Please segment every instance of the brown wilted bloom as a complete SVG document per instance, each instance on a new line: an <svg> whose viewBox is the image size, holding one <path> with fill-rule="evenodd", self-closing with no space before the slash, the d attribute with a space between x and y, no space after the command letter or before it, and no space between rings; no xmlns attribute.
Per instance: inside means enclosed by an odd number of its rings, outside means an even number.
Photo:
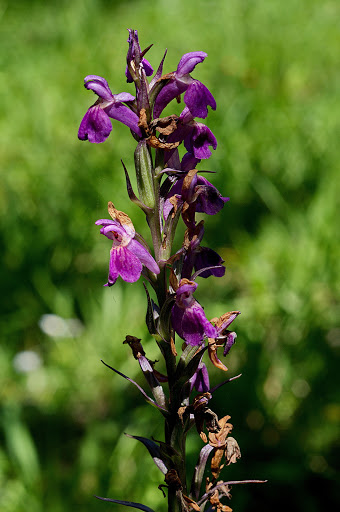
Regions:
<svg viewBox="0 0 340 512"><path fill-rule="evenodd" d="M241 454L239 446L237 442L234 438L228 436L234 426L227 422L231 417L227 415L219 420L218 424L219 424L220 429L218 433L209 432L209 444L214 447L214 454L211 461L211 470L215 480L226 463L228 465L232 463L236 463L237 459L241 457ZM225 460L221 461L224 456Z"/></svg>
<svg viewBox="0 0 340 512"><path fill-rule="evenodd" d="M229 490L229 486L225 484L226 485L221 485L224 481L220 481L215 484L211 483L208 476L207 478L206 483L206 492L208 493L214 485L220 485L221 486L217 489L209 496L209 500L212 506L215 507L217 512L232 512L232 510L228 505L223 505L220 501L220 497L225 496L230 499L231 497Z"/></svg>

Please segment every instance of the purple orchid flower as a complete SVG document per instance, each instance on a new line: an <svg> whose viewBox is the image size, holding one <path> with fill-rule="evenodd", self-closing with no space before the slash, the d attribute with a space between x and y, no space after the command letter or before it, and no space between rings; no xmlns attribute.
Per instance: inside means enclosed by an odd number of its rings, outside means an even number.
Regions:
<svg viewBox="0 0 340 512"><path fill-rule="evenodd" d="M214 338L217 336L217 330L207 319L201 305L193 298L193 294L197 287L197 284L187 279L182 279L176 293L175 303L172 309L171 316L172 324L177 334L189 344L192 345L200 345L205 337Z"/></svg>
<svg viewBox="0 0 340 512"><path fill-rule="evenodd" d="M204 233L204 223L202 220L196 227L194 232L191 238L188 242L187 247L183 247L178 253L184 253L183 266L182 265L181 277L190 279L194 269L197 272L203 269L208 269L199 273L199 277L207 278L212 275L219 277L223 277L225 273L225 267L223 266L224 260L213 250L209 248L200 246ZM216 268L207 268L209 267L218 267Z"/></svg>
<svg viewBox="0 0 340 512"><path fill-rule="evenodd" d="M151 76L153 72L153 68L146 58L141 58L141 49L139 43L137 30L128 29L129 37L127 41L129 44L127 55L127 64L125 73L128 83L133 83L133 78L129 70L129 66L132 60L137 64L140 62L145 72L146 76Z"/></svg>
<svg viewBox="0 0 340 512"><path fill-rule="evenodd" d="M110 118L118 120L127 126L139 136L143 136L138 125L139 120L138 116L123 103L134 101L134 96L125 92L113 95L105 78L95 75L90 75L84 78L84 85L86 89L92 89L98 96L96 103L89 108L81 122L78 133L79 140L88 140L93 143L100 143L105 141L109 135L112 129Z"/></svg>
<svg viewBox="0 0 340 512"><path fill-rule="evenodd" d="M198 393L204 393L209 391L210 387L209 376L207 368L205 364L201 362L200 362L196 371L193 376L189 381L190 383L190 394L192 391L194 387Z"/></svg>
<svg viewBox="0 0 340 512"><path fill-rule="evenodd" d="M163 213L165 221L173 207L173 206L169 199L174 196L176 197L178 205L188 204L187 216L191 216L191 222L194 221L195 212L201 213L205 213L209 215L213 215L219 212L227 201L229 201L229 197L222 197L221 193L205 178L194 173L189 185L184 181L188 179L188 175L184 178L179 179L172 187L165 200L164 204Z"/></svg>
<svg viewBox="0 0 340 512"><path fill-rule="evenodd" d="M211 146L215 150L217 146L217 141L211 130L205 124L196 122L189 109L185 107L178 120L178 128L168 137L167 142L180 142L184 141L184 146L191 155L198 160L204 159L208 159L212 154L209 148Z"/></svg>
<svg viewBox="0 0 340 512"><path fill-rule="evenodd" d="M216 109L216 102L210 91L200 82L192 78L190 74L198 63L202 62L207 56L206 52L199 51L188 53L182 56L176 71L172 73L168 83L163 88L157 96L154 107L154 118L158 118L163 110L168 104L171 101L185 92L184 101L191 113L193 117L206 118L208 114L208 105L214 110Z"/></svg>
<svg viewBox="0 0 340 512"><path fill-rule="evenodd" d="M105 286L112 286L116 282L119 274L124 281L131 283L136 282L140 277L144 265L152 272L159 274L160 270L155 260L143 245L135 239L135 231L132 223L128 216L114 209L113 220L107 219L100 219L94 223L101 226L100 233L104 235L112 241L112 247L110 253L110 258L108 280ZM110 204L109 202L109 214L110 212Z"/></svg>

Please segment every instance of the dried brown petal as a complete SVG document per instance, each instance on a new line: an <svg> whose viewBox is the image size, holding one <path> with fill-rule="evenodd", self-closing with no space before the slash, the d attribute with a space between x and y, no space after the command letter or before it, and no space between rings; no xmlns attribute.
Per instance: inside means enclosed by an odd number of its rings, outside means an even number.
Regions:
<svg viewBox="0 0 340 512"><path fill-rule="evenodd" d="M143 107L140 111L139 118L138 126L141 128L143 128L146 133L149 134L149 127L148 127L146 111Z"/></svg>
<svg viewBox="0 0 340 512"><path fill-rule="evenodd" d="M114 205L110 200L108 203L108 212L112 219L115 220L117 219L120 224L124 226L127 226L134 231L134 227L132 222L128 215L123 212L116 209Z"/></svg>
<svg viewBox="0 0 340 512"><path fill-rule="evenodd" d="M213 338L209 338L208 341L208 351L209 357L214 366L224 371L228 371L228 369L220 360L217 355L217 346L216 342Z"/></svg>
<svg viewBox="0 0 340 512"><path fill-rule="evenodd" d="M230 420L230 416L226 415L226 416L220 419L218 423L218 424L220 428L219 432L215 433L211 432L209 434L209 444L214 447L216 448L220 448L225 447L226 441L226 439L228 435L231 431L233 427L233 425L227 422L229 418Z"/></svg>
<svg viewBox="0 0 340 512"><path fill-rule="evenodd" d="M241 458L241 452L238 444L236 440L232 437L228 437L226 440L225 455L227 465L229 465L232 463L236 463L237 459Z"/></svg>
<svg viewBox="0 0 340 512"><path fill-rule="evenodd" d="M191 498L183 494L182 495L182 496L187 505L193 509L198 512L200 512L200 508L198 504Z"/></svg>
<svg viewBox="0 0 340 512"><path fill-rule="evenodd" d="M212 474L215 479L217 478L224 464L220 465L223 456L224 454L224 448L220 448L216 449L211 461L211 470Z"/></svg>
<svg viewBox="0 0 340 512"><path fill-rule="evenodd" d="M170 269L169 282L173 290L176 292L178 288L179 287L177 278L173 269Z"/></svg>
<svg viewBox="0 0 340 512"><path fill-rule="evenodd" d="M170 343L170 344L172 355L176 357L177 355L177 353L174 340L171 336Z"/></svg>
<svg viewBox="0 0 340 512"><path fill-rule="evenodd" d="M146 140L147 144L152 147L157 149L157 148L170 150L173 149L177 148L179 146L180 142L176 142L170 143L162 142L154 135L150 135Z"/></svg>

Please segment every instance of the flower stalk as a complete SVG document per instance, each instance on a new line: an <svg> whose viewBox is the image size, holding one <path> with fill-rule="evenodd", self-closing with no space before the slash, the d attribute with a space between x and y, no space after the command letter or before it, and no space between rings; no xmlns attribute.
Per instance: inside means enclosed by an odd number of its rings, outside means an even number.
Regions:
<svg viewBox="0 0 340 512"><path fill-rule="evenodd" d="M127 83L134 84L134 95L126 93L113 94L104 78L94 75L85 77L85 88L94 92L98 97L97 101L89 108L80 124L78 138L95 143L105 142L112 130L111 119L118 121L129 127L137 144L134 157L138 196L133 192L128 172L123 163L129 199L144 211L152 242L152 252L147 246L142 236L136 232L132 220L109 200L108 207L109 218L96 221L101 233L111 241L108 280L105 286L112 287L120 276L125 282L134 283L143 275L147 301L146 323L150 334L155 340L165 361L166 375L162 375L157 369L156 362L148 359L141 339L129 333L124 341L130 348L145 378L148 392L127 376L105 363L107 367L136 386L148 403L158 409L164 420L164 441L156 441L138 436L128 436L143 443L165 478L159 489L168 496L168 512L203 511L206 504L211 511L226 512L231 508L220 501L230 497L230 485L237 483L256 482L246 480L239 482L218 480L223 467L235 463L241 454L237 441L229 435L233 427L228 421L230 416L219 417L209 406L214 390L240 376L227 379L211 388L210 384L207 354L214 366L225 373L228 369L220 359L227 356L236 339L236 334L228 328L241 312L233 310L211 320L206 317L203 307L194 296L200 280L222 278L225 272L224 261L213 249L201 245L204 235L204 221L197 222L196 214L216 215L228 201L205 177L200 175L197 167L202 159L208 160L217 146L217 141L210 129L195 118L206 119L209 108L216 110L216 101L206 86L191 76L196 66L204 61L208 54L202 51L195 51L183 55L175 71L163 75L164 56L152 78L153 68L145 56L152 45L141 51L137 31L129 29L126 74ZM187 433L195 427L199 441L204 443L190 484L188 476L192 471L187 467L186 454ZM172 102L182 96L185 106L181 113L162 117L163 110ZM102 500L150 512L151 508L140 503L97 497ZM182 247L173 248L177 226L181 218L186 228ZM182 144L186 151L182 157L179 149Z"/></svg>

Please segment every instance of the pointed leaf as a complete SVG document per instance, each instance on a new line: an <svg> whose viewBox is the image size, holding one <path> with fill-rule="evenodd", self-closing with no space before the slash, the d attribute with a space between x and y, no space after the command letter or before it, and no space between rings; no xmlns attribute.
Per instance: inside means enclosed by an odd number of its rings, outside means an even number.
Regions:
<svg viewBox="0 0 340 512"><path fill-rule="evenodd" d="M126 436L137 440L144 444L144 445L148 450L156 465L164 475L165 474L169 471L162 459L160 447L153 441L147 438L139 436L135 436L125 433Z"/></svg>
<svg viewBox="0 0 340 512"><path fill-rule="evenodd" d="M117 500L96 496L94 496L98 499L104 501L115 503L129 507L134 508L141 510L145 512L155 512L154 510L150 508L145 505L139 503L127 501Z"/></svg>
<svg viewBox="0 0 340 512"><path fill-rule="evenodd" d="M105 361L101 360L102 363L110 369L127 380L129 381L136 386L143 395L147 401L147 402L165 412L168 412L164 408L159 405L152 399L148 396L141 386L140 386L134 381L130 378L125 375L104 362Z"/></svg>
<svg viewBox="0 0 340 512"><path fill-rule="evenodd" d="M171 312L175 299L175 295L173 294L166 299L160 312L159 325L159 334L168 342L170 342L169 335L172 329L171 326Z"/></svg>

